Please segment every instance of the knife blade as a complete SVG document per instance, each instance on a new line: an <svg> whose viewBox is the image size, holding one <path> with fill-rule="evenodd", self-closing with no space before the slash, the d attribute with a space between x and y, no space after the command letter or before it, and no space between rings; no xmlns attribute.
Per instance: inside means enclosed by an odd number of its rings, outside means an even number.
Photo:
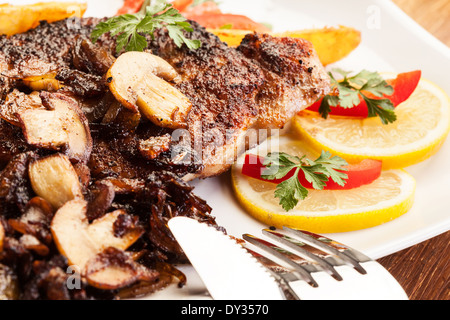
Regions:
<svg viewBox="0 0 450 320"><path fill-rule="evenodd" d="M283 300L284 296L280 288L267 269L234 240L228 236L214 228L190 218L182 217L175 217L168 222L168 226L194 268L197 272L214 300Z"/></svg>

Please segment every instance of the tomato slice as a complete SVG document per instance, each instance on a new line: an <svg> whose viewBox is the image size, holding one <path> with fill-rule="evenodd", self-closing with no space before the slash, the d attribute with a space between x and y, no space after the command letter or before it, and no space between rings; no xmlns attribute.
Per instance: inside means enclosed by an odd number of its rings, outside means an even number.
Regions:
<svg viewBox="0 0 450 320"><path fill-rule="evenodd" d="M370 98L379 99L390 99L395 107L408 99L416 89L419 83L422 74L420 70L417 71L414 71L400 74L394 79L387 80L387 83L393 87L394 93L390 96L385 96L381 98L376 97L368 93L365 94ZM364 100L360 97L360 103L352 108L343 108L339 106L335 107L331 107L330 115L335 115L353 117L364 118L368 118L368 109ZM320 99L306 110L318 112L323 99Z"/></svg>
<svg viewBox="0 0 450 320"><path fill-rule="evenodd" d="M171 2L174 8L181 12L188 8L192 3L193 5L194 0L175 0Z"/></svg>
<svg viewBox="0 0 450 320"><path fill-rule="evenodd" d="M191 19L192 21L191 17L200 16L200 15L209 14L221 14L222 12L216 3L211 1L208 1L195 6L190 6L183 10L182 13L187 19Z"/></svg>
<svg viewBox="0 0 450 320"><path fill-rule="evenodd" d="M129 14L133 14L139 12L145 0L125 0L124 3L124 4L118 11L116 15Z"/></svg>
<svg viewBox="0 0 450 320"><path fill-rule="evenodd" d="M139 12L145 0L124 0L124 3L117 13L117 15L128 14L133 14ZM193 2L193 0L173 0L172 4L174 8L181 12L188 8Z"/></svg>
<svg viewBox="0 0 450 320"><path fill-rule="evenodd" d="M236 29L252 31L257 32L266 33L270 32L269 28L268 28L262 24L256 22L246 16L241 15L218 13L207 13L199 15L189 15L189 19L193 20L197 22L201 25L206 28L215 29L219 29L225 26L230 25L232 29Z"/></svg>
<svg viewBox="0 0 450 320"><path fill-rule="evenodd" d="M345 186L341 186L331 180L327 182L327 184L324 190L347 190L357 188L371 183L380 177L382 170L382 162L378 160L366 159L358 164L352 164L347 167L349 171L344 171L348 176ZM251 154L246 154L245 161L242 170L242 174L263 181L278 184L291 178L294 174L296 170L293 170L282 179L272 180L267 180L262 178L261 175L266 167L263 165L264 161L264 157ZM299 182L306 188L313 189L312 184L306 180L305 175L299 174Z"/></svg>

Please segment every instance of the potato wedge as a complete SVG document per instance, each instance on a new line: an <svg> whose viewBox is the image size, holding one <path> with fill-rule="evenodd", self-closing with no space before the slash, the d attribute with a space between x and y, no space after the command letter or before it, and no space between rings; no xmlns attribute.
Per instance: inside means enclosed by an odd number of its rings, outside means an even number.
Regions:
<svg viewBox="0 0 450 320"><path fill-rule="evenodd" d="M21 33L38 26L40 21L45 20L50 23L56 21L65 19L71 17L82 17L87 9L87 3L65 2L49 2L47 3L38 3L30 5L16 5L4 4L0 5L0 34L12 35L17 33Z"/></svg>
<svg viewBox="0 0 450 320"><path fill-rule="evenodd" d="M318 54L320 60L324 66L334 63L348 56L352 51L358 47L361 42L361 32L352 28L343 26L339 26L338 28L334 28L330 27L322 29L317 29L279 33L274 35L281 37L285 37L302 38L311 42Z"/></svg>
<svg viewBox="0 0 450 320"><path fill-rule="evenodd" d="M319 56L320 60L324 66L334 63L348 56L352 51L358 47L361 42L361 32L353 28L342 26L337 27L339 28L330 27L319 29L302 30L296 31L291 31L280 33L271 33L272 36L283 37L302 38L311 42L315 48ZM227 43L230 47L237 47L243 39L250 31L242 30L215 30L208 30L218 36L222 41Z"/></svg>

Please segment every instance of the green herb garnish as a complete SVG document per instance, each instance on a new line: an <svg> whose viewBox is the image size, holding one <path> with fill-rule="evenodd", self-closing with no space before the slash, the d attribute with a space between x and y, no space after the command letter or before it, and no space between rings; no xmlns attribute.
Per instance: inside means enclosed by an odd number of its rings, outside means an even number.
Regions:
<svg viewBox="0 0 450 320"><path fill-rule="evenodd" d="M193 31L191 24L170 4L163 0L153 0L150 5L140 12L135 14L126 14L111 18L104 22L99 23L94 29L91 34L91 38L94 43L105 33L110 33L111 36L116 37L117 43L116 50L118 54L125 48L126 51L143 51L148 45L147 39L142 34L150 34L154 40L154 34L155 30L166 27L170 36L179 48L185 43L189 49L198 49L201 45L201 41L188 39L184 36L184 31L191 32Z"/></svg>
<svg viewBox="0 0 450 320"><path fill-rule="evenodd" d="M331 179L340 186L344 186L349 176L342 171L349 171L344 167L349 164L343 159L337 156L332 157L331 153L323 151L320 157L314 161L307 159L305 156L301 158L284 153L271 153L267 155L263 163L266 168L261 175L262 178L268 180L275 180L282 179L295 169L295 172L293 176L277 185L274 196L280 199L280 204L286 212L295 208L300 200L304 200L308 195L308 189L303 186L299 180L299 174L303 173L307 181L312 184L313 188L317 190L323 190L327 182Z"/></svg>
<svg viewBox="0 0 450 320"><path fill-rule="evenodd" d="M389 99L376 99L367 96L367 92L378 98L382 98L385 95L393 95L394 89L381 77L380 73L364 70L353 76L349 76L350 72L347 72L340 69L333 69L333 71L343 76L344 80L337 81L332 72L329 73L332 83L332 92L338 92L338 94L331 94L324 97L318 112L326 119L331 111L331 107L352 108L360 104L361 98L365 101L368 108L368 117L379 117L384 125L395 122L397 118L394 105Z"/></svg>

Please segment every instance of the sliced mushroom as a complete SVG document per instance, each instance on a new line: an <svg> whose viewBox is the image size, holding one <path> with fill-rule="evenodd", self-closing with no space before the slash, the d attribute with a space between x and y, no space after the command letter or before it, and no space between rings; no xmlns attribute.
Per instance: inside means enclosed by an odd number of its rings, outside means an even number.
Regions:
<svg viewBox="0 0 450 320"><path fill-rule="evenodd" d="M46 256L48 255L50 251L48 247L40 242L37 238L32 235L28 234L22 235L19 241L20 243L25 249L33 251L39 255L42 256Z"/></svg>
<svg viewBox="0 0 450 320"><path fill-rule="evenodd" d="M8 65L6 69L2 70L2 75L8 78L20 80L54 73L59 67L53 63L40 58L32 54L28 54L26 59L21 60L22 63L18 63L17 61L11 65Z"/></svg>
<svg viewBox="0 0 450 320"><path fill-rule="evenodd" d="M88 206L87 216L90 221L102 217L107 211L111 206L115 197L115 191L114 187L112 183L106 180L102 181L98 181L95 183L90 191L90 200Z"/></svg>
<svg viewBox="0 0 450 320"><path fill-rule="evenodd" d="M106 249L87 262L85 275L87 280L90 285L103 290L113 290L123 288L132 284L138 281L154 281L158 279L159 273L148 269L136 262L132 260L132 258L124 252L115 248L111 247Z"/></svg>
<svg viewBox="0 0 450 320"><path fill-rule="evenodd" d="M115 194L122 195L134 195L145 192L144 191L146 186L145 181L138 179L116 178L109 178L101 181L107 181L113 185L114 190Z"/></svg>
<svg viewBox="0 0 450 320"><path fill-rule="evenodd" d="M4 200L6 203L15 204L19 207L20 210L23 210L33 196L33 191L30 185L28 177L28 167L31 160L36 156L34 152L27 152L25 153L21 153L15 156L8 164L0 174L0 199Z"/></svg>
<svg viewBox="0 0 450 320"><path fill-rule="evenodd" d="M140 227L128 228L126 232L121 235L121 237L116 236L115 228L114 223L123 215L127 215L125 211L121 210L117 210L107 214L101 218L96 220L91 223L88 229L88 234L90 235L91 239L95 239L95 242L102 245L103 248L108 247L113 247L118 249L125 250L133 243L143 234L143 230Z"/></svg>
<svg viewBox="0 0 450 320"><path fill-rule="evenodd" d="M62 84L57 80L55 79L56 75L56 71L51 73L39 76L33 76L22 79L23 83L31 89L35 91L39 91L44 90L53 92L58 90L62 88Z"/></svg>
<svg viewBox="0 0 450 320"><path fill-rule="evenodd" d="M20 293L18 277L10 267L0 264L0 300L15 300L19 299Z"/></svg>
<svg viewBox="0 0 450 320"><path fill-rule="evenodd" d="M122 250L129 248L142 234L142 230L137 229L131 230L119 238L114 236L114 223L119 215L124 211L113 212L106 215L90 224L86 216L87 208L88 203L84 200L78 199L66 203L63 207L58 210L53 219L51 226L51 230L56 244L61 254L66 257L71 265L76 265L83 271L88 261L107 248L112 247Z"/></svg>
<svg viewBox="0 0 450 320"><path fill-rule="evenodd" d="M114 124L119 125L122 129L127 129L131 132L135 131L140 123L141 119L141 114L132 111L124 107L115 99L115 103L111 103L102 120L102 124Z"/></svg>
<svg viewBox="0 0 450 320"><path fill-rule="evenodd" d="M36 194L47 201L56 209L60 208L67 202L71 200L83 197L82 188L79 178L72 164L67 156L60 154L56 154L47 157L32 161L29 165L29 174L32 187Z"/></svg>
<svg viewBox="0 0 450 320"><path fill-rule="evenodd" d="M138 147L141 155L147 159L152 160L156 159L160 154L169 150L171 144L172 138L171 140L171 135L167 134L162 136L156 137L152 137L146 140L141 140Z"/></svg>
<svg viewBox="0 0 450 320"><path fill-rule="evenodd" d="M17 114L20 110L37 109L46 110L46 108L42 105L42 101L38 92L33 92L28 95L15 89L7 95L5 101L0 107L0 117L6 121L16 126L20 126L20 121Z"/></svg>
<svg viewBox="0 0 450 320"><path fill-rule="evenodd" d="M87 164L83 163L77 163L75 164L74 165L74 169L76 172L78 176L82 186L83 190L87 189L91 181L91 173L89 168Z"/></svg>
<svg viewBox="0 0 450 320"><path fill-rule="evenodd" d="M59 151L62 150L69 156L71 160L78 162L83 162L87 161L92 150L92 140L87 120L74 100L61 94L51 94L44 91L41 95L44 104L51 110L35 109L22 109L18 111L18 117L26 139L29 144L36 147Z"/></svg>
<svg viewBox="0 0 450 320"><path fill-rule="evenodd" d="M92 42L85 38L79 37L76 41L75 45L73 49L73 63L76 69L92 74L94 74L102 76L106 74L108 70L114 62L115 58L102 47L92 43Z"/></svg>
<svg viewBox="0 0 450 320"><path fill-rule="evenodd" d="M47 201L40 197L32 198L27 205L23 214L18 219L9 219L8 222L9 226L17 232L26 235L31 235L48 245L50 245L52 241L50 230L50 225L53 215L53 208Z"/></svg>
<svg viewBox="0 0 450 320"><path fill-rule="evenodd" d="M180 81L180 78L176 71L164 60L149 53L137 52L129 52L120 56L114 63L107 73L107 77L110 89L116 98L122 105L136 113L139 111L156 125L173 129L186 127L186 118L191 106L190 101L178 90L167 81L176 83Z"/></svg>

